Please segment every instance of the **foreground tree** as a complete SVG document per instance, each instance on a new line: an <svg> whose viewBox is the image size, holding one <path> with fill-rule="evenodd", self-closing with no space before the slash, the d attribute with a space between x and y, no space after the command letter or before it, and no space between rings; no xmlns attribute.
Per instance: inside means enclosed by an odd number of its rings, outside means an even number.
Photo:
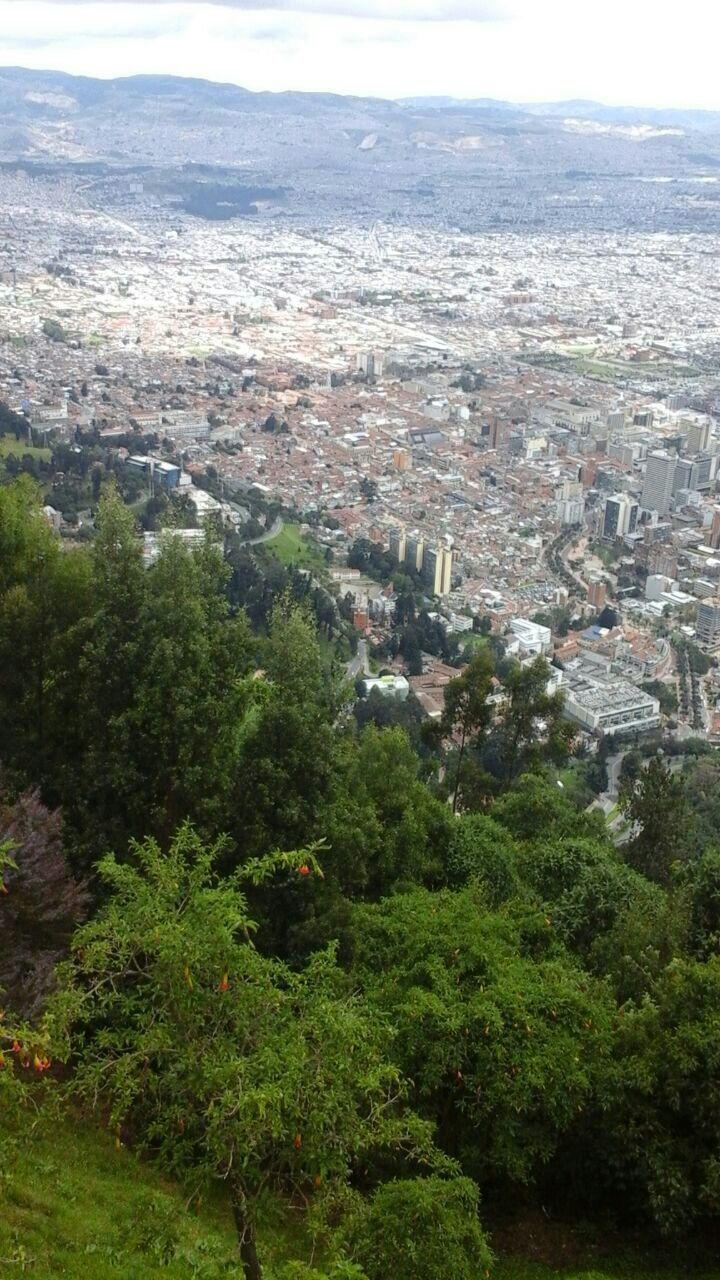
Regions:
<svg viewBox="0 0 720 1280"><path fill-rule="evenodd" d="M492 684L494 665L488 649L480 649L472 659L461 675L447 685L444 695L444 708L439 724L440 737L453 738L457 743L457 758L454 772L452 809L455 814L462 795L463 770L467 748L480 746L492 719L492 709L488 702Z"/></svg>
<svg viewBox="0 0 720 1280"><path fill-rule="evenodd" d="M667 884L672 866L686 857L689 850L690 815L686 800L683 779L675 776L660 758L654 758L636 782L624 790L622 805L625 815L635 827L635 834L626 847L627 860L637 870L650 879L662 884Z"/></svg>
<svg viewBox="0 0 720 1280"><path fill-rule="evenodd" d="M558 943L550 917L523 904L489 912L483 885L456 893L416 891L355 909L355 975L378 1012L390 1013L397 1032L397 1056L404 1073L414 1082L416 1107L437 1123L439 1143L483 1186L526 1181L553 1155L560 1137L589 1102L609 1054L610 1003L601 984L589 977Z"/></svg>
<svg viewBox="0 0 720 1280"><path fill-rule="evenodd" d="M49 992L53 989L55 965L67 954L74 928L85 917L90 895L71 875L62 848L62 826L59 812L49 812L36 793L27 793L8 801L0 788L0 850L5 847L7 862L0 894L0 988L4 989L4 1001L17 1017L36 1019Z"/></svg>
<svg viewBox="0 0 720 1280"><path fill-rule="evenodd" d="M239 875L220 882L213 871L220 849L204 846L190 827L183 826L164 854L153 840L134 847L135 865L121 865L109 854L97 868L109 900L97 918L77 931L71 960L61 971L62 990L49 1006L49 1027L64 1056L73 1062L72 1096L107 1114L110 1123L196 1191L216 1179L227 1186L236 1225L241 1261L247 1280L260 1280L261 1268L255 1239L260 1202L271 1193L346 1185L356 1161L375 1149L412 1153L421 1161L439 1164L427 1125L402 1108L403 1085L396 1068L385 1057L387 1038L382 1021L350 994L330 952L315 955L302 973L257 953ZM277 869L292 869L305 881L318 871L313 853L279 855L246 865L243 878L258 882Z"/></svg>

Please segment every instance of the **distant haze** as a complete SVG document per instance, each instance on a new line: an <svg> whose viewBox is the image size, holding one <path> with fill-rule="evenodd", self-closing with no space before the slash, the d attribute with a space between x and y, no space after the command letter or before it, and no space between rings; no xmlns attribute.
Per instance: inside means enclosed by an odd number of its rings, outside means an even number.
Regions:
<svg viewBox="0 0 720 1280"><path fill-rule="evenodd" d="M615 105L720 109L720 82L715 69L720 38L720 6L706 0L606 0L595 6L583 0L293 0L186 0L0 0L0 63L58 70L99 77L155 73L197 76L244 85L253 90L324 91L395 98L436 95L470 99L492 97L525 103L591 98Z"/></svg>

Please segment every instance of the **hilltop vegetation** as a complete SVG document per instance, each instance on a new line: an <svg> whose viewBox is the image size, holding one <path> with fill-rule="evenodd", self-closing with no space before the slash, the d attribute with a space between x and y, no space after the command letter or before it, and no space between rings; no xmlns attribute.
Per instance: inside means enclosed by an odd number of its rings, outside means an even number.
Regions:
<svg viewBox="0 0 720 1280"><path fill-rule="evenodd" d="M0 1026L0 1185L3 1256L69 1275L81 1255L108 1273L150 1275L164 1258L171 1274L228 1275L232 1248L247 1280L427 1280L534 1275L523 1263L494 1258L508 1232L508 1207L621 1240L627 1230L652 1257L659 1242L712 1244L720 1213L720 852L715 846L718 762L706 755L677 777L657 758L626 779L625 805L634 834L618 851L599 816L578 809L556 780L570 765L572 734L542 661L523 668L481 645L451 683L437 724L371 705L359 717L332 647L339 634L322 601L292 592L293 574L257 576L236 548L225 558L213 535L193 550L169 536L155 564L145 568L132 514L112 489L100 498L94 542L66 551L41 517L41 498L26 476L0 491L0 916L5 1014ZM127 1150L144 1154L142 1184L156 1188L152 1167L166 1180L156 1207L139 1208L124 1186ZM86 1154L99 1195L84 1221L59 1201ZM61 1119L67 1111L108 1130L119 1151L117 1177L102 1139ZM28 1159L52 1181L61 1162L67 1181L29 1193ZM62 1264L52 1259L56 1233L67 1241Z"/></svg>

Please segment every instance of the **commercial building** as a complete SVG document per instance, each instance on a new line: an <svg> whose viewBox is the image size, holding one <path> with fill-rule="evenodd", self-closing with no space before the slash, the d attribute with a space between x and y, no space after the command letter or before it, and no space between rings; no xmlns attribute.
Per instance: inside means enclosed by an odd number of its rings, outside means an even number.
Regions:
<svg viewBox="0 0 720 1280"><path fill-rule="evenodd" d="M559 500L556 508L560 523L564 526L573 526L582 524L585 512L585 503L583 498L572 498Z"/></svg>
<svg viewBox="0 0 720 1280"><path fill-rule="evenodd" d="M406 556L406 538L405 531L399 528L392 528L389 533L389 550L399 563L404 563Z"/></svg>
<svg viewBox="0 0 720 1280"><path fill-rule="evenodd" d="M638 504L625 494L617 494L606 499L603 516L602 535L603 539L613 541L634 532L637 526L638 510Z"/></svg>
<svg viewBox="0 0 720 1280"><path fill-rule="evenodd" d="M687 428L687 434L685 440L685 449L687 453L692 454L701 453L708 449L710 438L710 421L704 420L683 419L681 425Z"/></svg>
<svg viewBox="0 0 720 1280"><path fill-rule="evenodd" d="M417 532L406 537L404 563L409 565L418 572L422 571L424 559L425 547L424 539Z"/></svg>
<svg viewBox="0 0 720 1280"><path fill-rule="evenodd" d="M660 712L659 701L625 680L613 677L602 677L590 674L585 666L570 664L564 673L565 711L572 720L588 732L600 735L607 733L621 735L650 731L660 726Z"/></svg>
<svg viewBox="0 0 720 1280"><path fill-rule="evenodd" d="M132 470L144 474L150 481L153 488L167 490L176 489L180 483L181 470L178 466L146 456L138 455L128 458L128 467Z"/></svg>
<svg viewBox="0 0 720 1280"><path fill-rule="evenodd" d="M670 510L677 459L677 457L664 450L658 450L648 455L641 499L641 504L644 509L658 512L659 515L664 515Z"/></svg>
<svg viewBox="0 0 720 1280"><path fill-rule="evenodd" d="M511 630L519 642L521 647L526 653L539 656L552 652L552 634L550 628L523 618L512 619Z"/></svg>
<svg viewBox="0 0 720 1280"><path fill-rule="evenodd" d="M715 507L713 513L710 537L708 541L711 548L716 549L720 549L720 507Z"/></svg>
<svg viewBox="0 0 720 1280"><path fill-rule="evenodd" d="M696 628L697 637L700 642L711 648L716 647L720 641L720 595L700 602L698 606Z"/></svg>
<svg viewBox="0 0 720 1280"><path fill-rule="evenodd" d="M437 596L444 596L449 594L452 586L452 568L453 558L451 550L441 547L427 548L424 552L422 572L423 579L430 592Z"/></svg>
<svg viewBox="0 0 720 1280"><path fill-rule="evenodd" d="M384 696L395 697L405 700L408 696L410 689L407 679L403 676L388 675L384 676L367 678L363 681L364 695L368 696L375 689Z"/></svg>
<svg viewBox="0 0 720 1280"><path fill-rule="evenodd" d="M607 598L607 590L605 582L600 578L596 576L589 579L587 598L590 605L600 611L604 608Z"/></svg>

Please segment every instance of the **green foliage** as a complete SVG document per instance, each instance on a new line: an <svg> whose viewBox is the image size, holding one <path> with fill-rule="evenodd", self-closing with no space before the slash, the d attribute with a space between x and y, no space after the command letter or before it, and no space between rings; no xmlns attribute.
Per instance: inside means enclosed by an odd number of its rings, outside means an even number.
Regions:
<svg viewBox="0 0 720 1280"><path fill-rule="evenodd" d="M513 663L503 683L506 696L505 706L501 713L500 752L505 779L510 782L523 770L536 766L539 761L548 759L555 763L564 761L567 757L574 730L563 714L564 699L561 693L548 694L546 689L551 673L548 663L541 657L525 668Z"/></svg>
<svg viewBox="0 0 720 1280"><path fill-rule="evenodd" d="M387 900L376 907L356 908L356 971L377 1010L389 1010L398 1032L396 1054L403 1070L414 1082L416 1105L437 1123L442 1147L460 1158L464 1168L482 1181L492 1177L526 1181L552 1154L560 1137L588 1102L609 1052L610 1007L604 991L561 950L550 920L537 913L489 914L477 889L432 895L421 891Z"/></svg>
<svg viewBox="0 0 720 1280"><path fill-rule="evenodd" d="M402 1107L404 1087L397 1069L384 1057L388 1037L378 1016L369 1017L358 998L349 995L331 953L314 955L305 971L295 973L276 960L262 958L250 942L255 925L248 915L238 876L220 883L214 870L221 849L207 846L185 825L164 854L153 840L134 847L134 865L122 865L108 854L97 867L109 899L96 918L76 933L72 961L60 968L61 990L49 1005L49 1027L60 1055L73 1061L72 1097L107 1112L109 1124L122 1134L124 1126L163 1169L185 1179L195 1193L217 1179L228 1188L237 1227L242 1262L248 1277L258 1276L255 1242L258 1211L269 1190L347 1181L354 1162L371 1148L414 1150L421 1161L437 1162L427 1126ZM310 869L298 853L301 876Z"/></svg>
<svg viewBox="0 0 720 1280"><path fill-rule="evenodd" d="M369 1280L428 1280L479 1280L490 1272L492 1255L478 1219L478 1195L476 1186L466 1177L447 1181L437 1177L390 1181L378 1188L368 1202L362 1206L344 1232L346 1246L352 1257L358 1261Z"/></svg>
<svg viewBox="0 0 720 1280"><path fill-rule="evenodd" d="M470 883L478 884L482 889L489 906L496 908L519 892L520 885L517 870L517 846L507 830L491 817L477 813L459 818L453 831L448 852L448 882L451 887L458 888Z"/></svg>
<svg viewBox="0 0 720 1280"><path fill-rule="evenodd" d="M618 1022L615 1066L606 1081L604 1091L609 1119L606 1154L618 1177L665 1234L673 1233L707 1217L716 1218L720 1210L720 957L713 956L706 964L675 960L661 973L653 998L624 1011Z"/></svg>
<svg viewBox="0 0 720 1280"><path fill-rule="evenodd" d="M444 737L455 736L459 740L459 746L453 794L453 812L456 812L462 793L463 765L466 747L480 744L493 716L487 700L492 686L493 662L487 650L481 649L474 655L462 674L447 685L444 694L444 708L440 723L440 731Z"/></svg>
<svg viewBox="0 0 720 1280"><path fill-rule="evenodd" d="M651 759L633 787L625 792L623 808L628 820L637 826L637 832L627 845L626 853L629 863L647 877L660 883L667 883L673 864L688 854L688 814L682 779L675 777L661 759Z"/></svg>

